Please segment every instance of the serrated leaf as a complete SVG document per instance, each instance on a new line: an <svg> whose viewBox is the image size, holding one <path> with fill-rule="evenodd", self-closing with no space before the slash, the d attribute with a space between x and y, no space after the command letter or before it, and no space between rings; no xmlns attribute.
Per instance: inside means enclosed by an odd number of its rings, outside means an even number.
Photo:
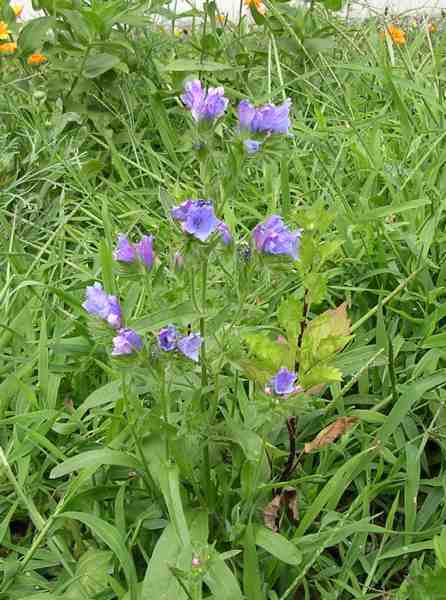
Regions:
<svg viewBox="0 0 446 600"><path fill-rule="evenodd" d="M304 375L299 377L300 384L306 389L324 384L334 383L342 381L342 374L339 369L326 365L322 365L314 367Z"/></svg>
<svg viewBox="0 0 446 600"><path fill-rule="evenodd" d="M302 302L298 299L292 296L287 296L281 303L277 312L277 317L280 325L286 333L290 342L296 338L297 338L300 328L302 318L303 306Z"/></svg>
<svg viewBox="0 0 446 600"><path fill-rule="evenodd" d="M347 305L344 303L335 309L331 309L326 311L317 317L308 324L303 335L300 354L300 373L301 377L309 371L311 367L318 364L322 361L326 362L330 359L335 357L336 352L342 349L348 342L350 338L351 322L347 315Z"/></svg>
<svg viewBox="0 0 446 600"><path fill-rule="evenodd" d="M265 366L269 368L274 372L283 366L288 365L289 361L289 349L287 344L283 344L271 339L267 334L262 333L244 334L243 339L247 344L251 354L253 354L261 360Z"/></svg>

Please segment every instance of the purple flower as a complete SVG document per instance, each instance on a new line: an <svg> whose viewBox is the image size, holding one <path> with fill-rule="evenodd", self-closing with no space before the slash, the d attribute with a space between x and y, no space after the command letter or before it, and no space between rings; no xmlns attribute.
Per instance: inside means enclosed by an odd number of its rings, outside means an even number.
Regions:
<svg viewBox="0 0 446 600"><path fill-rule="evenodd" d="M299 257L299 244L302 230L298 229L294 231L290 231L283 221L281 217L277 215L273 215L263 223L257 225L253 231L253 236L257 250L267 254L280 255L288 255L296 261Z"/></svg>
<svg viewBox="0 0 446 600"><path fill-rule="evenodd" d="M153 236L143 235L139 243L136 244L136 252L141 260L148 269L152 268L154 260L153 241Z"/></svg>
<svg viewBox="0 0 446 600"><path fill-rule="evenodd" d="M99 317L104 320L115 329L119 329L121 327L122 319L122 315L120 306L116 296L106 294L103 289L101 284L97 282L92 286L87 286L86 291L86 299L82 306L89 313Z"/></svg>
<svg viewBox="0 0 446 600"><path fill-rule="evenodd" d="M226 110L228 103L228 99L224 97L224 87L218 87L216 88L210 87L207 92L202 87L200 80L193 80L185 83L185 93L181 95L181 99L185 106L190 109L193 119L198 122L204 120L211 121L220 117Z"/></svg>
<svg viewBox="0 0 446 600"><path fill-rule="evenodd" d="M154 240L153 236L142 236L141 240L136 244L130 243L127 237L122 234L118 234L118 239L116 248L113 254L114 259L121 262L130 263L134 262L139 258L148 269L152 268L154 260L153 241Z"/></svg>
<svg viewBox="0 0 446 600"><path fill-rule="evenodd" d="M287 134L290 127L289 112L292 100L288 99L278 107L270 103L256 109L249 101L245 100L241 101L238 108L239 128L243 130L248 130L253 133L283 134Z"/></svg>
<svg viewBox="0 0 446 600"><path fill-rule="evenodd" d="M227 224L222 221L221 220L217 226L217 231L221 234L222 240L225 245L229 245L232 241L232 236Z"/></svg>
<svg viewBox="0 0 446 600"><path fill-rule="evenodd" d="M169 325L161 330L158 335L158 343L160 348L164 351L169 352L175 349L177 345L178 333L176 327L172 325Z"/></svg>
<svg viewBox="0 0 446 600"><path fill-rule="evenodd" d="M199 351L203 341L199 334L190 334L179 339L177 345L180 352L195 362L198 362L199 358Z"/></svg>
<svg viewBox="0 0 446 600"><path fill-rule="evenodd" d="M265 391L269 394L273 393L277 395L287 395L298 392L303 391L302 386L296 386L295 383L297 377L295 373L291 371L284 367L282 367L277 373L270 381L269 385L266 386Z"/></svg>
<svg viewBox="0 0 446 600"><path fill-rule="evenodd" d="M112 356L128 355L133 353L133 352L141 350L143 343L141 338L134 330L130 329L119 329L116 336L113 339L113 345Z"/></svg>
<svg viewBox="0 0 446 600"><path fill-rule="evenodd" d="M187 232L201 241L205 241L217 228L220 221L216 218L212 202L204 200L187 200L180 205L172 209L171 213L173 218L181 222L183 231Z"/></svg>
<svg viewBox="0 0 446 600"><path fill-rule="evenodd" d="M126 236L122 234L118 234L118 239L116 248L113 254L114 260L127 263L132 263L136 258L136 252L135 247L131 244Z"/></svg>
<svg viewBox="0 0 446 600"><path fill-rule="evenodd" d="M250 130L252 122L256 114L256 108L247 100L242 100L239 104L238 109L239 129L246 129Z"/></svg>
<svg viewBox="0 0 446 600"><path fill-rule="evenodd" d="M109 313L107 317L107 321L113 328L118 329L121 327L122 321L122 313L120 305L117 297L113 295L108 295L109 305Z"/></svg>
<svg viewBox="0 0 446 600"><path fill-rule="evenodd" d="M253 154L257 153L260 149L263 143L263 142L258 141L250 139L246 139L243 143L248 154Z"/></svg>

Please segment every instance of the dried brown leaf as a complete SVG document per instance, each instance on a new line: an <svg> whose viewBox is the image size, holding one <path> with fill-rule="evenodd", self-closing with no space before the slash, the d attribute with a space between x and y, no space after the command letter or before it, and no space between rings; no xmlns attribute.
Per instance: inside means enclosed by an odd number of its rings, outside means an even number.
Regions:
<svg viewBox="0 0 446 600"><path fill-rule="evenodd" d="M290 487L287 487L282 490L280 494L277 494L269 504L265 508L263 512L264 525L274 532L278 532L278 525L279 511L283 508L285 508L288 518L293 524L297 523L299 518L298 507L298 498L296 490Z"/></svg>
<svg viewBox="0 0 446 600"><path fill-rule="evenodd" d="M310 442L305 444L303 452L308 453L321 448L332 443L354 425L358 419L357 417L341 417L319 432L319 434Z"/></svg>
<svg viewBox="0 0 446 600"><path fill-rule="evenodd" d="M293 524L297 523L299 519L298 503L298 499L297 492L294 488L288 487L283 489L282 496L282 503L286 508L288 517Z"/></svg>
<svg viewBox="0 0 446 600"><path fill-rule="evenodd" d="M276 495L273 499L265 508L263 512L264 525L274 532L278 532L277 521L278 515L281 503L281 495Z"/></svg>

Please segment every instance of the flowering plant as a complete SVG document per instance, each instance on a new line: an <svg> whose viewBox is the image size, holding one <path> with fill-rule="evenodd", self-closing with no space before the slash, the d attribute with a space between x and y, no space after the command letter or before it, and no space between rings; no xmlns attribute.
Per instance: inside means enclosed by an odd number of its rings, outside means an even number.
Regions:
<svg viewBox="0 0 446 600"><path fill-rule="evenodd" d="M172 582L193 594L206 582L217 586L219 551L196 538L190 509L197 510L197 516L219 530L218 537L232 543L242 543L250 533L250 504L266 511L268 497L253 490L271 480L265 469L266 445L274 440L275 431L300 415L309 415L328 385L341 382L342 374L334 363L337 353L350 341L350 327L345 304L315 316L312 308L325 301L326 285L323 263L339 249L339 244L323 240L331 218L316 207L311 212L277 208L257 216L246 232L234 226L232 202L227 192L235 182L225 187L215 162L203 153L196 153L202 178L192 198L171 198L165 248L155 230L140 235L117 233L112 247L104 241L101 251L108 275L105 288L98 282L86 287L84 306L92 336L119 376L119 418L129 426L137 447L138 472L147 484L147 493L164 503L178 542L178 552L190 552L189 567L174 569ZM237 109L238 125L229 130L235 146L245 134L256 137L260 148L272 136L288 137L291 127L290 100L279 106L269 104L256 108L246 100ZM222 88L205 88L198 80L187 83L181 99L194 124L206 122L206 143L211 143L216 125L231 108ZM240 489L229 494L232 504L224 508L224 518L220 523L217 512L219 488L225 484L228 469L221 463L223 454L240 476ZM287 552L290 564L299 565L300 555L285 536L274 533L278 553ZM154 309L144 316L133 317L135 301L129 301L130 296L148 298ZM289 429L287 477L296 468L295 441ZM269 308L266 298L270 285L285 290L279 304ZM155 593L156 581L148 569L143 592L149 598ZM259 535L268 537L276 527L265 518ZM241 598L241 591L229 570L224 572L233 584L234 599ZM270 464L279 479L282 467L280 458ZM251 160L253 149L245 145L244 160ZM163 297L153 293L163 278ZM180 484L191 490L187 498L179 493ZM243 480L257 477L254 489ZM194 126L194 135L199 139L203 132ZM201 472L198 488L194 473ZM243 160L234 178L243 171ZM213 197L197 197L211 191ZM230 534L223 532L230 521ZM240 467L243 454L247 464Z"/></svg>

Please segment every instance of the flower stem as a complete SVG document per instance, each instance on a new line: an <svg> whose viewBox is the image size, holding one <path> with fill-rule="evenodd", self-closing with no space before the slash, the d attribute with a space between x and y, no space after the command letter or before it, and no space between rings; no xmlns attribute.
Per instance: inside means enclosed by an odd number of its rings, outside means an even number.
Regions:
<svg viewBox="0 0 446 600"><path fill-rule="evenodd" d="M141 443L141 441L135 428L134 421L136 414L135 408L129 397L126 375L123 371L121 374L122 390L128 422L131 434L133 438L142 464L144 468L142 475L145 486L150 497L158 496L157 489L152 477Z"/></svg>

